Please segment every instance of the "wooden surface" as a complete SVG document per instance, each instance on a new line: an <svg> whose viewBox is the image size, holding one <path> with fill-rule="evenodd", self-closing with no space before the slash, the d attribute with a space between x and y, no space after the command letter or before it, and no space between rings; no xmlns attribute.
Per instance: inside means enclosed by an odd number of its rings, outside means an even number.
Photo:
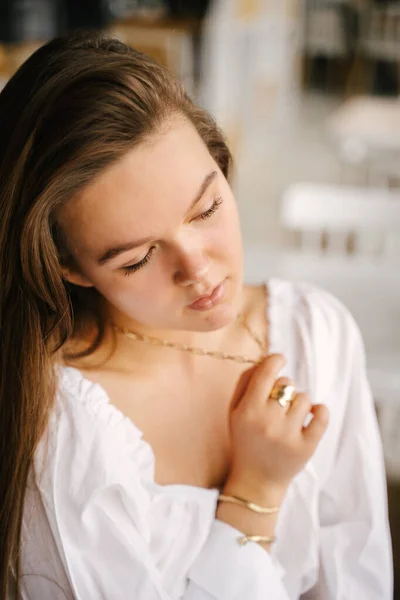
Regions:
<svg viewBox="0 0 400 600"><path fill-rule="evenodd" d="M138 30L153 32L157 31L167 33L169 32L186 33L190 35L198 33L201 23L200 19L176 19L165 17L154 18L134 17L125 17L115 21L110 28L111 35L115 29L121 29L126 32ZM0 44L0 79L8 79L30 55L47 40L34 41L13 45L4 45ZM142 49L164 65L167 61L162 49L156 47L153 48L151 44Z"/></svg>
<svg viewBox="0 0 400 600"><path fill-rule="evenodd" d="M13 74L31 54L39 48L46 40L41 41L34 41L13 45L0 45L0 79L11 77Z"/></svg>

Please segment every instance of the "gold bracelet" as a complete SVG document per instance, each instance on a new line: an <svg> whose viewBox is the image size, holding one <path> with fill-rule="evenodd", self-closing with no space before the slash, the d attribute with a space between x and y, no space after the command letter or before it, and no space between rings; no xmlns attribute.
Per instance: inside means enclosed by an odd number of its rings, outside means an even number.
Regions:
<svg viewBox="0 0 400 600"><path fill-rule="evenodd" d="M259 514L271 514L279 512L279 507L262 507L246 500L235 496L231 496L220 494L218 501L222 501L229 502L243 506Z"/></svg>
<svg viewBox="0 0 400 600"><path fill-rule="evenodd" d="M238 541L240 545L244 545L248 543L248 542L263 543L269 544L273 543L276 539L275 535L271 537L264 536L255 535L251 536L245 536L238 538Z"/></svg>

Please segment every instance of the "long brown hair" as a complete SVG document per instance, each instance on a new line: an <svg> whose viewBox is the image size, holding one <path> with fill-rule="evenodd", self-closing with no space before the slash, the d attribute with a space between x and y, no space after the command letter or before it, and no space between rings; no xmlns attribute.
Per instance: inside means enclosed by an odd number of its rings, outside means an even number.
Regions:
<svg viewBox="0 0 400 600"><path fill-rule="evenodd" d="M70 285L62 278L62 266L68 266L71 260L57 216L62 206L106 167L149 136L157 132L172 114L181 114L192 122L225 175L229 172L231 157L222 135L210 115L193 104L175 77L167 70L148 57L115 40L96 34L81 33L53 40L34 53L12 77L0 95L0 438L0 599L6 598L11 570L16 574L17 584L20 576L19 562L21 530L26 484L36 447L45 430L55 397L57 384L54 366L67 341L78 335L90 320L97 328L97 337L86 353L91 352L101 341L103 333L99 296L95 290Z"/></svg>

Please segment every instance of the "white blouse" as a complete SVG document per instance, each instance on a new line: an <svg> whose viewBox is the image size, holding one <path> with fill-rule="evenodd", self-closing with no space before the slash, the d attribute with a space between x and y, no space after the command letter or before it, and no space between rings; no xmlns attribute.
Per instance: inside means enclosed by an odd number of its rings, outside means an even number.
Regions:
<svg viewBox="0 0 400 600"><path fill-rule="evenodd" d="M359 331L348 311L334 297L310 285L273 280L268 282L271 351L286 355L285 373L296 381L300 389L308 389L313 402L323 402L330 408L330 424L311 461L290 485L279 515L276 533L277 539L269 553L253 542L241 547L237 542L240 532L215 518L218 491L183 485L158 485L154 479L154 454L137 427L111 404L102 387L89 381L76 368L61 369L57 401L46 433L35 455L35 477L31 476L27 492L23 526L22 582L23 600L101 600L293 600L297 599L340 600L392 600L392 569L383 458L371 393L366 379L364 351Z"/></svg>

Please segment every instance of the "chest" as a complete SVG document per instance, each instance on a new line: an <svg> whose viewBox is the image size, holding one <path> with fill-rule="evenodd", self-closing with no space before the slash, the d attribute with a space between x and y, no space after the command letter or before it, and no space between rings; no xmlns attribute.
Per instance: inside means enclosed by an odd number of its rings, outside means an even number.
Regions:
<svg viewBox="0 0 400 600"><path fill-rule="evenodd" d="M248 366L217 361L205 365L192 379L181 378L176 374L158 381L144 383L109 374L102 374L97 380L106 390L113 404L141 430L144 440L149 443L154 453L156 466L155 479L161 485L180 484L191 485L208 488L222 486L229 472L230 466L231 447L229 423L230 412L242 393L248 378Z"/></svg>

